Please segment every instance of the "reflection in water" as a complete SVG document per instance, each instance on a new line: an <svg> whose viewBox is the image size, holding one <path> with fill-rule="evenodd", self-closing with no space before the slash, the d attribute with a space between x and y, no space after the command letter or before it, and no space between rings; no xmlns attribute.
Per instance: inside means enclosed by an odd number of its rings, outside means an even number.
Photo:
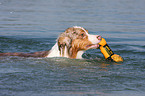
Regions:
<svg viewBox="0 0 145 96"><path fill-rule="evenodd" d="M98 70L101 71L109 71L110 66L117 65L123 65L120 63L118 63L105 60L105 62L103 58L102 60L100 59L90 59L92 60L86 59L81 59L83 60L76 59L62 58L50 58L48 59L44 59L48 62L54 62L51 64L53 64L59 67L64 68L76 68L81 70L85 69L89 71L90 69L90 71L94 70L94 72Z"/></svg>
<svg viewBox="0 0 145 96"><path fill-rule="evenodd" d="M144 96L145 89L144 85L145 85L144 79L145 79L144 71L145 65L145 50L144 52L145 44L144 42L145 30L144 24L145 20L145 0L92 0L90 3L90 0L84 0L82 3L82 0L47 0L0 0L0 52L32 52L48 50L55 44L57 36L67 28L73 26L81 26L89 30L90 34L95 34L100 35L105 38L107 42L111 48L115 53L120 55L124 58L124 62L120 63L110 62L105 60L102 54L96 50L91 50L83 56L87 59L82 60L62 58L31 58L9 57L0 57L0 95L26 96L39 95L41 96L46 95L60 96L61 95L71 95L75 96L94 95L126 96L128 95L132 96L136 95L140 96ZM100 59L95 59L97 57Z"/></svg>

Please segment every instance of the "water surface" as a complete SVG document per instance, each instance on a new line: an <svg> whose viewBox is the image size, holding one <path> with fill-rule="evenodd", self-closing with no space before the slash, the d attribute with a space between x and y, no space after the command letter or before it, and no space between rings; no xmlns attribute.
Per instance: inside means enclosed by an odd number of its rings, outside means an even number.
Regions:
<svg viewBox="0 0 145 96"><path fill-rule="evenodd" d="M34 52L38 51L49 50L55 43L58 35L66 29L76 25L81 26L89 30L90 34L98 34L104 37L111 48L115 53L120 55L124 58L124 62L118 63L106 61L100 51L101 50L89 50L82 56L86 59L81 60L62 58L33 58L11 57L0 57L0 96L27 96L25 95L33 96L97 96L95 95L104 96L144 96L145 92L145 32L145 1L143 0L90 0L29 0L0 0L0 52Z"/></svg>

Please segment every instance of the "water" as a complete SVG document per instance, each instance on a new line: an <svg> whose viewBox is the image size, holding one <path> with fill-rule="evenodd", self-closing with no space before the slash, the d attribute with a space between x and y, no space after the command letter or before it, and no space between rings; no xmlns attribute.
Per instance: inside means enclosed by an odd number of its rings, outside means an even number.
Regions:
<svg viewBox="0 0 145 96"><path fill-rule="evenodd" d="M53 46L58 35L62 32L67 28L72 26L77 25L81 26L89 30L90 34L98 34L104 37L111 48L115 53L120 55L124 58L124 62L120 63L109 62L105 60L103 56L100 52L100 50L90 50L86 52L83 56L86 60L79 60L63 58L33 58L11 57L0 57L0 95L3 96L72 96L132 96L144 96L145 92L145 41L144 43L145 37L145 1L143 0L75 0L0 0L0 52L31 52L47 50Z"/></svg>

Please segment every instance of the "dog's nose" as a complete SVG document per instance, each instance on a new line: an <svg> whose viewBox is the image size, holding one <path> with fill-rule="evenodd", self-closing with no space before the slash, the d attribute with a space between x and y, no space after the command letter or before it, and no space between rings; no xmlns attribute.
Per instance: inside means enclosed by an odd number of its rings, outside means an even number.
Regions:
<svg viewBox="0 0 145 96"><path fill-rule="evenodd" d="M100 40L103 38L101 36L97 36L97 39Z"/></svg>

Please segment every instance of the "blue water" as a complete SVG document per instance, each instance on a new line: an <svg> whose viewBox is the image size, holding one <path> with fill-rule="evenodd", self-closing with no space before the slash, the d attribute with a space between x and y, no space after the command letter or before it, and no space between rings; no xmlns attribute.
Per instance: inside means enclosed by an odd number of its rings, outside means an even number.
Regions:
<svg viewBox="0 0 145 96"><path fill-rule="evenodd" d="M66 29L76 25L81 26L89 30L90 34L95 34L103 36L106 40L108 44L115 53L120 55L124 58L124 62L119 63L109 62L105 60L100 50L89 50L82 56L86 59L81 60L62 58L33 58L11 57L0 57L0 96L144 96L145 92L145 5L144 7L145 1L143 0L0 0L0 52L32 52L48 50L55 44L58 35Z"/></svg>

